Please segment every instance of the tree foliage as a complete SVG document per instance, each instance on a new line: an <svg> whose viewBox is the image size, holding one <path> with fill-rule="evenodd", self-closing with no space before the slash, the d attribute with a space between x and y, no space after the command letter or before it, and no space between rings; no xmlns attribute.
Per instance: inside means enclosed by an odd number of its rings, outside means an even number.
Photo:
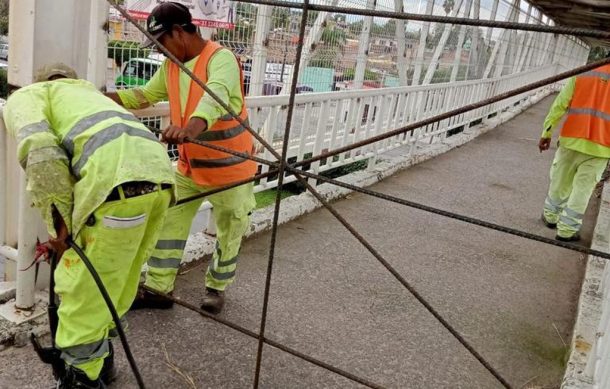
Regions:
<svg viewBox="0 0 610 389"><path fill-rule="evenodd" d="M598 61L608 56L610 53L609 49L608 49L604 47L597 46L592 48L591 49L589 53L588 62L589 63L597 61Z"/></svg>
<svg viewBox="0 0 610 389"><path fill-rule="evenodd" d="M141 48L139 42L113 40L108 43L108 58L112 58L119 67L124 63L128 61L132 58L147 58L152 50Z"/></svg>
<svg viewBox="0 0 610 389"><path fill-rule="evenodd" d="M6 35L8 34L9 22L9 0L0 0L0 35Z"/></svg>

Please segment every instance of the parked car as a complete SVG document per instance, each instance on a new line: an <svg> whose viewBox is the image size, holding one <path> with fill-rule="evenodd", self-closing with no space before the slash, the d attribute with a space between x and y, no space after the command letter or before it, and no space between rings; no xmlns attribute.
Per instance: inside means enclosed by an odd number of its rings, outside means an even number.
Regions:
<svg viewBox="0 0 610 389"><path fill-rule="evenodd" d="M8 60L9 45L7 44L0 44L0 59Z"/></svg>
<svg viewBox="0 0 610 389"><path fill-rule="evenodd" d="M278 95L281 91L284 85L282 82L270 81L265 81L263 88L263 95L267 96L272 95ZM296 91L297 94L309 92L314 92L313 88L307 85L301 84L297 84Z"/></svg>
<svg viewBox="0 0 610 389"><path fill-rule="evenodd" d="M159 60L147 58L133 58L124 64L122 73L116 78L115 83L118 88L132 87L144 85L149 81L162 64Z"/></svg>

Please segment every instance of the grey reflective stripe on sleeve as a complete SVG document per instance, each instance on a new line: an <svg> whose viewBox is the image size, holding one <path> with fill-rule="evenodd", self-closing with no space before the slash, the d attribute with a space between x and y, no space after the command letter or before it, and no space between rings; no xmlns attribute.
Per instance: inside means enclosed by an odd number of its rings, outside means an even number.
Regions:
<svg viewBox="0 0 610 389"><path fill-rule="evenodd" d="M575 220L565 216L566 215L561 215L563 216L560 216L559 222L569 227L576 229L580 229L582 222L580 221Z"/></svg>
<svg viewBox="0 0 610 389"><path fill-rule="evenodd" d="M235 257L226 261L219 260L218 263L218 267L223 267L232 265L237 263L239 258L239 256L235 256Z"/></svg>
<svg viewBox="0 0 610 389"><path fill-rule="evenodd" d="M17 136L17 142L18 144L30 136L38 133L49 132L50 128L48 121L41 121L41 122L30 124L23 127L18 131Z"/></svg>
<svg viewBox="0 0 610 389"><path fill-rule="evenodd" d="M132 127L122 123L118 123L99 131L91 136L85 144L79 160L72 165L73 173L78 177L80 177L80 172L88 161L88 160L99 148L124 135L143 138L159 143L159 141L152 133L145 129Z"/></svg>
<svg viewBox="0 0 610 389"><path fill-rule="evenodd" d="M568 216L572 218L581 219L585 216L583 215L585 214L579 213L568 208L565 208L564 211L566 214Z"/></svg>
<svg viewBox="0 0 610 389"><path fill-rule="evenodd" d="M181 250L185 248L187 240L159 240L156 245L156 249L163 250Z"/></svg>
<svg viewBox="0 0 610 389"><path fill-rule="evenodd" d="M204 132L197 137L197 140L202 141L217 141L230 139L239 135L246 131L246 127L240 124L236 126L225 130L209 130Z"/></svg>
<svg viewBox="0 0 610 389"><path fill-rule="evenodd" d="M599 118L603 120L610 121L610 114L589 108L571 108L568 110L568 114L579 115L588 115L593 116Z"/></svg>
<svg viewBox="0 0 610 389"><path fill-rule="evenodd" d="M181 258L165 258L151 257L147 262L150 267L168 269L178 269L181 262Z"/></svg>
<svg viewBox="0 0 610 389"><path fill-rule="evenodd" d="M49 146L30 151L25 159L21 160L20 164L24 170L28 166L32 166L36 164L56 160L68 160L68 157L66 155L65 150L58 146Z"/></svg>
<svg viewBox="0 0 610 389"><path fill-rule="evenodd" d="M105 354L109 352L109 347L107 339L104 339L97 342L73 346L61 349L61 358L67 363L71 365L79 365L94 359L102 358Z"/></svg>
<svg viewBox="0 0 610 389"><path fill-rule="evenodd" d="M602 72L596 71L590 71L580 75L579 77L596 77L601 78L601 79L606 81L610 80L610 74Z"/></svg>
<svg viewBox="0 0 610 389"><path fill-rule="evenodd" d="M233 156L225 158L204 160L206 159L190 159L192 169L193 168L218 168L230 166L238 164L247 160L243 158L236 156Z"/></svg>
<svg viewBox="0 0 610 389"><path fill-rule="evenodd" d="M86 130L102 121L114 118L118 118L129 121L140 123L140 122L133 114L115 111L102 111L89 116L82 119L71 128L62 141L63 144L70 155L74 155L74 141L76 137L86 131Z"/></svg>
<svg viewBox="0 0 610 389"><path fill-rule="evenodd" d="M213 268L209 267L208 268L209 272L213 278L220 281L224 280L228 280L234 277L235 275L235 271L225 272L227 273L222 273L216 272Z"/></svg>
<svg viewBox="0 0 610 389"><path fill-rule="evenodd" d="M223 121L229 121L234 119L232 115L227 113L227 114L224 115L218 120Z"/></svg>

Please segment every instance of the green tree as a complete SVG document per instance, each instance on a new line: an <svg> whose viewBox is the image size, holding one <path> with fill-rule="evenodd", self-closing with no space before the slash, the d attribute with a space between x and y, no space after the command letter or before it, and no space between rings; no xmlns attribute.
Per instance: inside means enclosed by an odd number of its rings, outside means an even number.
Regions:
<svg viewBox="0 0 610 389"><path fill-rule="evenodd" d="M5 69L1 69L0 72L0 98L6 99L8 95L7 71Z"/></svg>
<svg viewBox="0 0 610 389"><path fill-rule="evenodd" d="M588 63L598 61L606 57L610 54L610 52L607 48L599 46L596 46L591 49L589 53L588 59Z"/></svg>
<svg viewBox="0 0 610 389"><path fill-rule="evenodd" d="M273 7L272 14L272 29L282 28L286 30L290 27L291 18L290 9L282 7Z"/></svg>
<svg viewBox="0 0 610 389"><path fill-rule="evenodd" d="M455 5L455 1L453 0L445 0L443 4L443 8L446 14L448 15L453 9Z"/></svg>
<svg viewBox="0 0 610 389"><path fill-rule="evenodd" d="M108 43L108 58L112 58L119 67L124 63L128 61L132 58L147 58L151 50L147 49L141 48L139 42L113 40Z"/></svg>
<svg viewBox="0 0 610 389"><path fill-rule="evenodd" d="M9 0L0 0L0 35L6 35L8 34L9 22Z"/></svg>

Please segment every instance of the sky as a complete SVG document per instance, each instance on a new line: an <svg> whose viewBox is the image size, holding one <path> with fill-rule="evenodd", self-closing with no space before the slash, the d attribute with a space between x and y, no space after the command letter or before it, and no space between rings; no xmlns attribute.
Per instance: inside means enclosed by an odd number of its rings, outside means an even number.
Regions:
<svg viewBox="0 0 610 389"><path fill-rule="evenodd" d="M424 14L429 0L403 0L404 10L409 13L417 13ZM505 21L512 7L512 0L500 0L495 20ZM481 6L479 14L480 19L490 19L493 5L493 0L480 0ZM338 6L359 8L361 9L366 7L366 0L339 0ZM394 11L394 0L377 0L377 10ZM446 14L442 5L445 0L434 0L434 7L433 14L445 16ZM520 6L519 22L525 22L529 3L522 0ZM407 22L407 30L412 31L416 31L420 30L422 26L422 22ZM362 19L362 16L354 15L348 15L347 22L354 22ZM386 23L388 19L382 18L375 18L375 23L382 24ZM502 30L498 29L494 29L492 38L496 38L501 34ZM464 0L458 16L464 16L463 11L465 7L466 0ZM331 0L320 0L320 2L328 3ZM538 17L537 11L534 11L533 16ZM460 0L454 0L457 4Z"/></svg>

